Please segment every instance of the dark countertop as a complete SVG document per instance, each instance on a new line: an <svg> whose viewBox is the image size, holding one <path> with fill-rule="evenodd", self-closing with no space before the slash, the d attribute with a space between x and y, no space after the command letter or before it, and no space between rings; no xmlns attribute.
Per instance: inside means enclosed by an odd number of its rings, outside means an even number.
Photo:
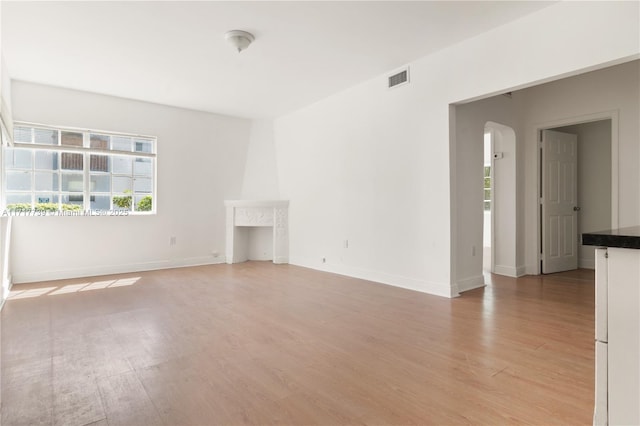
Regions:
<svg viewBox="0 0 640 426"><path fill-rule="evenodd" d="M640 226L633 226L635 227L630 227L594 232L582 233L582 245L588 245L606 247L614 247L623 248L640 249Z"/></svg>

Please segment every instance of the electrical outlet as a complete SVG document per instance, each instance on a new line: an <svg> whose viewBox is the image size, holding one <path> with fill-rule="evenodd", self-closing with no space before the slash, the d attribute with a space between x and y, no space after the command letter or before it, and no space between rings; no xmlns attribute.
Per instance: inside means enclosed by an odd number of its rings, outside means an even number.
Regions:
<svg viewBox="0 0 640 426"><path fill-rule="evenodd" d="M220 252L214 251L213 250L212 255L214 258L218 258L220 254L218 253Z"/></svg>
<svg viewBox="0 0 640 426"><path fill-rule="evenodd" d="M326 263L326 258L323 257L321 260L323 264Z"/></svg>
<svg viewBox="0 0 640 426"><path fill-rule="evenodd" d="M349 243L348 239L345 239L343 242L343 246L344 248L348 248L349 247Z"/></svg>
<svg viewBox="0 0 640 426"><path fill-rule="evenodd" d="M171 236L170 239L170 246L175 246L177 244L177 240L176 236Z"/></svg>

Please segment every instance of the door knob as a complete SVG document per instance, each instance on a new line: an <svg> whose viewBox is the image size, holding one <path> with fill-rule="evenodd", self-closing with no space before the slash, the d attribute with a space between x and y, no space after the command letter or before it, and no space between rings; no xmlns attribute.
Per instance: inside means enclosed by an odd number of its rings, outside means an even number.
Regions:
<svg viewBox="0 0 640 426"><path fill-rule="evenodd" d="M581 207L575 206L573 207L573 211L577 211L576 212L581 210Z"/></svg>

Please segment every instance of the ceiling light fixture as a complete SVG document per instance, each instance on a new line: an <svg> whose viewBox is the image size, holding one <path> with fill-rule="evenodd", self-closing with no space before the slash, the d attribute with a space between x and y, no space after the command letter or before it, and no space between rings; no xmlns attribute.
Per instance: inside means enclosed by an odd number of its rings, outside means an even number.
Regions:
<svg viewBox="0 0 640 426"><path fill-rule="evenodd" d="M248 47L256 38L250 33L245 31L239 30L232 30L225 33L225 39L232 45L240 52Z"/></svg>

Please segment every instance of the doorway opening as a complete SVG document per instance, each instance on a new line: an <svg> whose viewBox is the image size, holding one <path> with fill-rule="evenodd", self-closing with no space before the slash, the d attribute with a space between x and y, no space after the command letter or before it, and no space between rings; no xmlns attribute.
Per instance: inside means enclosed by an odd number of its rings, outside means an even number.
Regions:
<svg viewBox="0 0 640 426"><path fill-rule="evenodd" d="M517 212L516 208L517 188L516 180L517 156L516 134L513 128L496 122L488 121L484 125L485 149L484 156L490 156L488 163L483 157L483 164L489 164L489 170L490 178L487 183L490 187L490 191L484 191L483 196L489 196L489 203L483 203L483 213L488 224L488 230L483 236L483 245L488 242L487 260L483 249L483 272L487 272L514 277L523 275L516 264L518 247L517 237ZM487 144L490 146L487 153Z"/></svg>
<svg viewBox="0 0 640 426"><path fill-rule="evenodd" d="M541 202L539 210L540 248L540 273L546 274L583 268L594 269L594 247L581 245L581 233L605 230L614 226L616 215L612 206L617 205L617 200L612 199L616 193L617 182L613 177L618 175L611 165L618 163L612 157L616 151L614 143L614 120L608 118L570 123L540 129L539 168L539 193ZM575 146L575 159L565 158L567 150L572 150L571 146Z"/></svg>

